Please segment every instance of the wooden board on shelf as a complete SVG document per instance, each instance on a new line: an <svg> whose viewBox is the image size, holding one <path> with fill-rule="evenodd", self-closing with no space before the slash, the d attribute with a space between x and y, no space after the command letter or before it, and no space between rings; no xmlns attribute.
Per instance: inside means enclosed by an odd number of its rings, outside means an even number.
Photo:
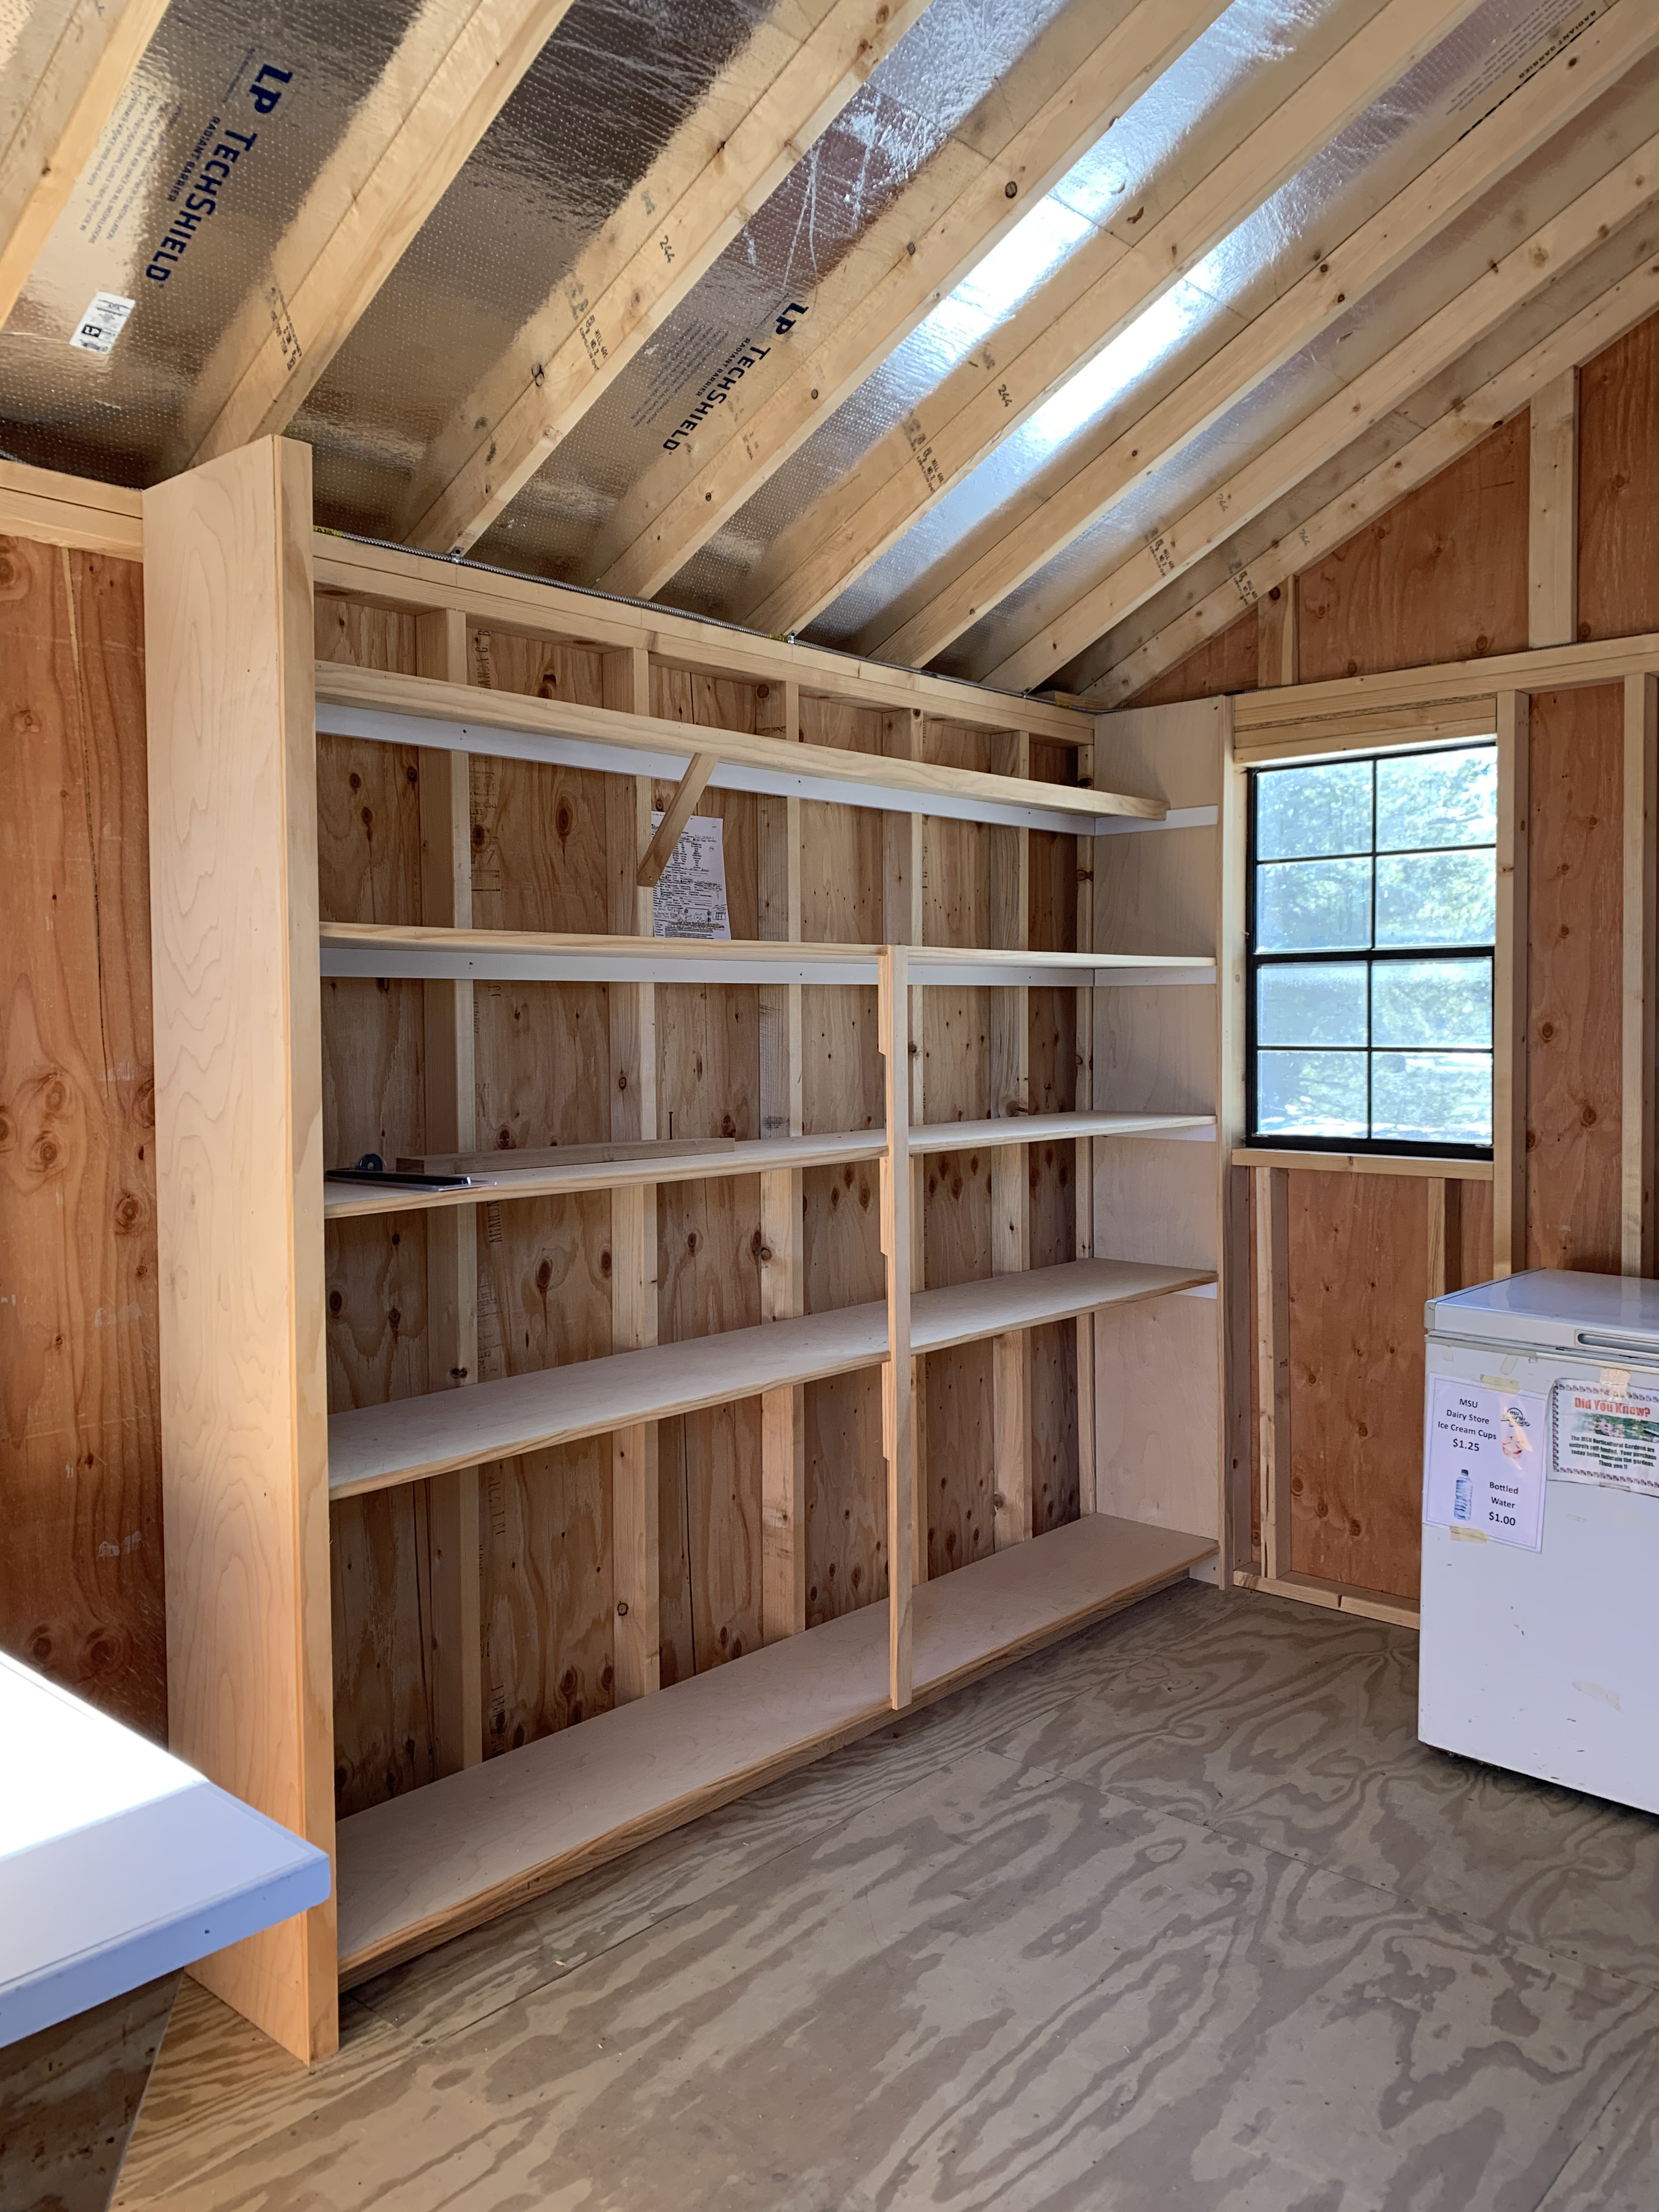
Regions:
<svg viewBox="0 0 1659 2212"><path fill-rule="evenodd" d="M1216 1124L1213 1114L1131 1114L1101 1111L1040 1114L998 1119L932 1123L912 1127L909 1148L913 1156L975 1149L994 1145L1045 1143L1093 1136L1213 1136Z"/></svg>
<svg viewBox="0 0 1659 2212"><path fill-rule="evenodd" d="M419 1172L470 1174L471 1183L447 1189L338 1182L328 1187L324 1210L331 1221L367 1214L385 1214L681 1182L867 1161L880 1157L885 1142L879 1130L832 1133L823 1137L748 1140L703 1139L658 1146L584 1146L535 1148L533 1166L516 1150L465 1157L482 1164L462 1169L449 1166L441 1156L422 1156L416 1164Z"/></svg>
<svg viewBox="0 0 1659 2212"><path fill-rule="evenodd" d="M884 1610L868 1606L529 1747L357 1815L340 1826L341 1976L344 1987L484 1922L889 1721L887 1625ZM926 1703L1178 1580L1215 1550L1212 1540L1096 1515L916 1589L914 1597L914 1699Z"/></svg>
<svg viewBox="0 0 1659 2212"><path fill-rule="evenodd" d="M885 1304L875 1303L572 1363L479 1384L474 1389L353 1409L333 1416L330 1425L331 1496L342 1497L657 1419L879 1364L887 1345ZM920 1292L914 1302L912 1338L917 1354L946 1350L1008 1331L1042 1325L1097 1307L1131 1304L1210 1283L1210 1272L1096 1259Z"/></svg>
<svg viewBox="0 0 1659 2212"><path fill-rule="evenodd" d="M1083 827L1115 817L1157 821L1164 811L1158 801L1079 786L1035 785L1024 779L921 759L886 757L699 722L696 744L689 743L683 725L665 717L583 706L568 698L537 699L319 662L317 674L319 728L334 734L535 760L679 781L695 758L707 757L714 788L786 791L801 798L833 801L843 793L850 801L900 811L984 819L983 809L1029 809L1049 828Z"/></svg>

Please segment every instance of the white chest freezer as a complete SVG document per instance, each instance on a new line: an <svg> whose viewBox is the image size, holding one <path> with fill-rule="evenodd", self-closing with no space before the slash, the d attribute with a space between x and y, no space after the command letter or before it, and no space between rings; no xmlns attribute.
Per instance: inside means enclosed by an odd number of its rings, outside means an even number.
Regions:
<svg viewBox="0 0 1659 2212"><path fill-rule="evenodd" d="M1659 1281L1539 1269L1443 1297L1428 1303L1419 1736L1425 1743L1635 1807L1659 1813Z"/></svg>

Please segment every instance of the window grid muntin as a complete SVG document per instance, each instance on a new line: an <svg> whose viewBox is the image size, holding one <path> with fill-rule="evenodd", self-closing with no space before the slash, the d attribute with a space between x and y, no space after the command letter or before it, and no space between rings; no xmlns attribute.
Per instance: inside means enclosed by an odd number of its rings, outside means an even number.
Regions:
<svg viewBox="0 0 1659 2212"><path fill-rule="evenodd" d="M1258 799L1261 777L1294 768L1291 762L1250 769L1247 813L1246 1015L1246 1125L1248 1143L1261 1148L1361 1155L1491 1159L1493 1146L1462 1143L1450 1139L1413 1139L1375 1137L1374 1059L1378 1050L1486 1059L1490 1072L1495 1072L1496 1008L1493 1005L1492 1042L1484 1051L1466 1046L1377 1047L1374 1041L1373 975L1382 962L1484 960L1491 982L1494 974L1496 920L1492 939L1379 948L1376 945L1377 862L1385 859L1452 853L1495 853L1496 842L1406 847L1376 845L1378 763L1399 756L1371 755L1367 763L1370 771L1370 846L1361 851L1257 860ZM1330 860L1369 859L1370 947L1348 947L1265 951L1257 946L1257 888L1261 867L1317 866ZM1261 1046L1258 1043L1257 977L1264 967L1313 964L1365 966L1366 1043L1363 1046ZM1327 1052L1364 1057L1365 1136L1260 1130L1258 1069L1261 1051ZM1413 752L1413 759L1496 749L1495 739L1488 745L1462 740Z"/></svg>

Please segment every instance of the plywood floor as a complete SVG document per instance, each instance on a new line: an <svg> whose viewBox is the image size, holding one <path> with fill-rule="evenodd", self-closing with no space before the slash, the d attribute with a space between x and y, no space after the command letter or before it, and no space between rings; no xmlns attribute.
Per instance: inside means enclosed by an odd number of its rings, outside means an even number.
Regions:
<svg viewBox="0 0 1659 2212"><path fill-rule="evenodd" d="M118 2206L283 2212L766 2208L768 2212L874 2212L875 2207L1096 2208L1118 2212L1651 2212L1659 2201L1659 1822L1426 1752L1413 1736L1415 1638L1381 1626L1187 1583L362 1990L347 2002L341 2055L307 2076L188 1984L131 2150Z"/></svg>

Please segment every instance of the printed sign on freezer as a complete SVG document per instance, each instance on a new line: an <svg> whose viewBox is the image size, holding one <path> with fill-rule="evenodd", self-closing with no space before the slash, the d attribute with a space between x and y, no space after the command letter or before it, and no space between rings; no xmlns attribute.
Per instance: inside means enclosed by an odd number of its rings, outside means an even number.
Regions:
<svg viewBox="0 0 1659 2212"><path fill-rule="evenodd" d="M1546 1401L1542 1395L1504 1391L1441 1375L1433 1379L1425 1442L1424 1520L1426 1524L1465 1529L1492 1540L1535 1552L1541 1548L1545 1485L1544 1446Z"/></svg>
<svg viewBox="0 0 1659 2212"><path fill-rule="evenodd" d="M1553 1477L1565 1480L1617 1488L1659 1499L1659 1397L1611 1391L1588 1381L1561 1380L1553 1386L1550 1402Z"/></svg>

